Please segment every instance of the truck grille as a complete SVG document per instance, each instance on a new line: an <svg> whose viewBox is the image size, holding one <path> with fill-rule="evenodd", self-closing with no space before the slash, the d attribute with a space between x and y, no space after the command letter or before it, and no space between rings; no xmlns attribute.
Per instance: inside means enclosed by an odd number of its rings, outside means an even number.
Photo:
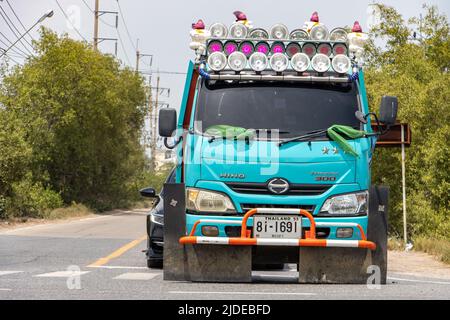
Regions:
<svg viewBox="0 0 450 320"><path fill-rule="evenodd" d="M290 184L289 190L282 195L310 196L319 195L325 192L330 189L332 185L317 184ZM278 195L269 191L266 183L227 183L227 186L237 193L253 194L270 195Z"/></svg>
<svg viewBox="0 0 450 320"><path fill-rule="evenodd" d="M252 209L257 208L280 208L299 209L303 209L311 213L313 213L315 206L313 205L304 205L274 204L256 204L242 203L241 206L242 210L245 212Z"/></svg>

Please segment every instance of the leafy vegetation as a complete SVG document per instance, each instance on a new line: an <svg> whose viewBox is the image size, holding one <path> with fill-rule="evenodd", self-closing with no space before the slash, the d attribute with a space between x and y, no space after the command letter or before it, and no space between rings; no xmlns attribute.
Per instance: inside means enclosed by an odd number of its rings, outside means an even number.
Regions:
<svg viewBox="0 0 450 320"><path fill-rule="evenodd" d="M145 94L142 78L129 68L123 69L115 58L92 49L89 45L56 34L46 29L42 29L40 41L35 42L36 56L30 59L22 66L18 66L13 69L3 69L0 98L0 217L22 216L45 217L54 209L73 202L82 203L96 210L105 210L116 207L125 206L138 199L137 190L146 185L153 175L146 170L144 153L139 141L144 118Z"/></svg>
<svg viewBox="0 0 450 320"><path fill-rule="evenodd" d="M421 236L415 237L414 246L415 250L416 250L428 253L436 257L441 261L447 264L450 264L450 241L443 239L437 239L429 238Z"/></svg>
<svg viewBox="0 0 450 320"><path fill-rule="evenodd" d="M161 170L159 176L146 170L144 153L138 141L143 123L145 95L142 79L131 70L121 68L113 57L99 53L88 45L42 28L41 39L35 44L38 54L25 64L12 70L3 68L0 96L0 218L15 216L47 216L54 209L73 202L82 203L96 210L101 210L128 205L137 199L137 190L146 185L159 186L165 178L168 170ZM406 174L409 236L426 247L424 238L450 241L450 143L450 77L448 72L450 65L449 21L433 6L426 6L423 21L415 17L406 22L394 8L380 5L381 23L373 28L367 50L365 73L370 107L376 112L382 95L395 95L400 99L399 119L410 124L413 131L413 144L407 151ZM391 189L390 233L393 238L402 236L402 216L400 150L396 149L377 149L373 166L374 183L390 185ZM413 31L419 35L414 40Z"/></svg>
<svg viewBox="0 0 450 320"><path fill-rule="evenodd" d="M369 103L374 112L377 109L382 95L393 95L399 98L399 119L410 124L413 132L412 146L406 150L406 175L409 236L414 239L420 236L435 239L450 239L450 143L450 76L448 72L450 65L450 50L449 27L447 17L439 13L436 7L423 6L426 12L421 23L417 17L406 21L391 7L380 5L381 19L379 25L375 26L371 32L372 39L367 48L367 60L366 75ZM390 223L392 236L397 237L402 236L402 216L400 151L396 149L377 149L374 159L373 170L374 183L389 185L391 190ZM412 35L415 30L418 36L415 40Z"/></svg>

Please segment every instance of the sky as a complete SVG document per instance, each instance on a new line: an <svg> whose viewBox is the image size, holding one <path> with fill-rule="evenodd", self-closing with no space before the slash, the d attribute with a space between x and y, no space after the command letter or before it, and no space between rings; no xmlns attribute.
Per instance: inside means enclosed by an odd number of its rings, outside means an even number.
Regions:
<svg viewBox="0 0 450 320"><path fill-rule="evenodd" d="M184 74L168 74L163 72L185 72L189 60L194 58L193 51L189 49L189 34L191 23L200 18L208 25L214 22L222 22L229 25L234 21L233 11L237 10L244 11L255 27L269 28L276 23L282 22L291 30L302 26L314 10L318 11L321 22L331 28L347 25L352 25L354 20L359 20L363 28L367 30L368 12L368 5L374 2L370 0L349 1L317 0L312 1L296 0L220 0L165 0L161 1L145 0L99 0L100 10L118 12L118 3L121 9L119 17L118 29L114 28L115 14L103 14L99 23L99 37L108 38L121 38L122 44L118 41L118 56L124 63L134 68L136 61L136 42L141 53L154 55L151 68L149 57L141 57L140 70L147 72L153 69L152 86L156 86L156 71L160 71L160 87L170 88L170 97L161 96L159 101L168 102L170 106L178 108L182 97L184 82ZM81 36L91 42L93 37L94 15L90 9L94 8L95 0L8 0L25 27L29 29L47 10L54 10L54 16L44 21L43 25L52 29L59 33L66 33L74 39L82 40ZM444 0L380 0L379 2L395 7L406 19L422 12L422 3L438 5L440 11L450 17L450 0ZM19 30L23 32L22 27L14 15L6 0L0 0L0 6ZM106 53L114 54L114 41L106 40L99 44L99 49ZM8 27L2 17L0 17L0 31L11 40L15 40L13 33ZM59 7L58 2L69 18L69 23ZM35 28L30 34L34 37L38 37ZM0 47L5 48L4 44L0 42ZM77 27L78 33L73 27Z"/></svg>

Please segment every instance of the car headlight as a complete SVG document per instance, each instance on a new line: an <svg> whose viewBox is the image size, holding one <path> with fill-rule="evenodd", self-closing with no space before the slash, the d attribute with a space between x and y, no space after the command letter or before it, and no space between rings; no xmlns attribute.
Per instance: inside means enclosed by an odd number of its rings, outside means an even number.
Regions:
<svg viewBox="0 0 450 320"><path fill-rule="evenodd" d="M236 212L236 210L230 198L226 195L222 193L208 190L193 188L186 188L186 208L189 210L203 212L231 212L229 213Z"/></svg>
<svg viewBox="0 0 450 320"><path fill-rule="evenodd" d="M362 192L352 193L335 196L328 198L325 202L320 211L320 213L331 214L360 214L367 213L368 209L368 191L364 191Z"/></svg>
<svg viewBox="0 0 450 320"><path fill-rule="evenodd" d="M150 217L151 222L152 222L159 225L164 225L164 217L163 215L155 214L152 213L151 212Z"/></svg>

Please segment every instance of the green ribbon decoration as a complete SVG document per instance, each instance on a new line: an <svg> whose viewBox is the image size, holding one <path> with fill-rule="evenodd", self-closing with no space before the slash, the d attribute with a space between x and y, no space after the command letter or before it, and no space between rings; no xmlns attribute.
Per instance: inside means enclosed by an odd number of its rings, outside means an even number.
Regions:
<svg viewBox="0 0 450 320"><path fill-rule="evenodd" d="M327 133L329 137L339 145L344 151L344 152L352 155L356 157L360 157L359 156L349 143L348 144L347 140L361 138L369 134L365 131L357 130L349 126L339 125L333 125L327 129Z"/></svg>
<svg viewBox="0 0 450 320"><path fill-rule="evenodd" d="M237 127L228 125L214 125L206 129L205 134L207 134L213 136L217 136L227 138L233 138L239 140L244 140L245 138L249 138L249 139L253 138L255 134L255 130L246 129L241 127Z"/></svg>

